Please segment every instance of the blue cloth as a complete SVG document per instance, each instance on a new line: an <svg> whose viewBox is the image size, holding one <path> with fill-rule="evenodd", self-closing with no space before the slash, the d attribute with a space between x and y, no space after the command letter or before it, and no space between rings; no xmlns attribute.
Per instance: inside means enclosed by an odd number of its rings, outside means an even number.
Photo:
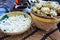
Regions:
<svg viewBox="0 0 60 40"><path fill-rule="evenodd" d="M6 13L6 9L4 8L0 8L0 16Z"/></svg>
<svg viewBox="0 0 60 40"><path fill-rule="evenodd" d="M4 8L0 8L0 12L4 12L2 11L6 12L6 9Z"/></svg>
<svg viewBox="0 0 60 40"><path fill-rule="evenodd" d="M57 3L58 1L60 5L60 0L57 0ZM55 1L56 0L49 0L51 1Z"/></svg>
<svg viewBox="0 0 60 40"><path fill-rule="evenodd" d="M32 12L31 11L31 9L27 8L23 9L23 12L28 13Z"/></svg>
<svg viewBox="0 0 60 40"><path fill-rule="evenodd" d="M4 7L9 11L11 11L13 9L15 2L15 0L0 0L0 8L3 7Z"/></svg>
<svg viewBox="0 0 60 40"><path fill-rule="evenodd" d="M60 0L58 0L58 1L60 5Z"/></svg>

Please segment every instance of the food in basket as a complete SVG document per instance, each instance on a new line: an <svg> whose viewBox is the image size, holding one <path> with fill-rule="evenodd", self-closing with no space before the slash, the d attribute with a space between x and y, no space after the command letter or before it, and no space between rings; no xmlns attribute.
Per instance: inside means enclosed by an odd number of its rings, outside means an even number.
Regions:
<svg viewBox="0 0 60 40"><path fill-rule="evenodd" d="M33 9L35 13L38 9L36 7L32 7L32 11Z"/></svg>
<svg viewBox="0 0 60 40"><path fill-rule="evenodd" d="M8 32L12 33L21 32L25 30L27 29L25 28L29 28L28 25L30 25L31 21L32 20L28 18L30 17L26 17L25 15L20 15L18 16L17 14L16 16L12 16L7 19L8 18L6 18L0 22L0 29L5 32L6 32L10 33Z"/></svg>
<svg viewBox="0 0 60 40"><path fill-rule="evenodd" d="M52 8L57 9L59 5L60 4L55 3L57 2L52 2L51 5Z"/></svg>
<svg viewBox="0 0 60 40"><path fill-rule="evenodd" d="M38 9L42 7L42 4L37 3L35 4Z"/></svg>
<svg viewBox="0 0 60 40"><path fill-rule="evenodd" d="M34 3L36 4L35 7L32 7L32 11L36 13L37 14L39 14L45 16L53 17L58 16L60 8L60 6L58 2L46 1L42 1L39 3Z"/></svg>
<svg viewBox="0 0 60 40"><path fill-rule="evenodd" d="M60 4L59 7L56 9L59 14L60 14Z"/></svg>
<svg viewBox="0 0 60 40"><path fill-rule="evenodd" d="M49 7L42 7L41 10L43 13L49 14L50 11Z"/></svg>
<svg viewBox="0 0 60 40"><path fill-rule="evenodd" d="M51 9L50 14L54 16L57 16L57 14L56 10Z"/></svg>

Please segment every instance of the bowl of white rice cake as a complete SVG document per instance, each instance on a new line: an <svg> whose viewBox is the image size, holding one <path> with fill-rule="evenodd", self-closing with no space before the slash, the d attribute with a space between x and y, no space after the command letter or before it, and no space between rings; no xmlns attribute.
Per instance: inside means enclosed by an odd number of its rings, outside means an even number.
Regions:
<svg viewBox="0 0 60 40"><path fill-rule="evenodd" d="M15 11L14 12L10 12L6 14L5 14L2 16L0 16L0 30L5 33L9 35L21 34L28 30L29 29L31 25L31 21L32 21L30 16L27 14L23 12Z"/></svg>

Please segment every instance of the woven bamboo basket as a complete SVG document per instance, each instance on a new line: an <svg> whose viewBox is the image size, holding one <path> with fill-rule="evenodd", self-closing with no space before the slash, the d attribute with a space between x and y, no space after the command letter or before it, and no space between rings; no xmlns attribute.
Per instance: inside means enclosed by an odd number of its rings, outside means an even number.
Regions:
<svg viewBox="0 0 60 40"><path fill-rule="evenodd" d="M37 27L46 31L48 31L54 28L55 26L55 29L57 25L60 21L60 17L59 16L54 18L48 17L44 17L34 14L36 13L31 12L30 14L31 14L33 21Z"/></svg>
<svg viewBox="0 0 60 40"><path fill-rule="evenodd" d="M1 18L5 15L10 16L8 17L19 15L17 16L21 15L24 15L29 18L31 19L31 17L27 14L23 12L15 11L14 12L10 12L5 14L1 16L0 17ZM28 30L30 28L31 24L31 23L26 27L28 28L21 30L23 31L16 32L14 33L6 32L0 31L8 35L12 35L21 34ZM31 21L32 23L32 20ZM19 23L19 25L20 25L20 24Z"/></svg>
<svg viewBox="0 0 60 40"><path fill-rule="evenodd" d="M48 17L44 17L34 14L36 13L31 12L30 14L31 14L32 19L36 26L37 27L47 32L47 33L50 32L50 31L55 29L56 27L57 29L57 25L60 21L60 16L53 18ZM56 31L49 36L54 40L60 40L60 33L58 29L57 31Z"/></svg>

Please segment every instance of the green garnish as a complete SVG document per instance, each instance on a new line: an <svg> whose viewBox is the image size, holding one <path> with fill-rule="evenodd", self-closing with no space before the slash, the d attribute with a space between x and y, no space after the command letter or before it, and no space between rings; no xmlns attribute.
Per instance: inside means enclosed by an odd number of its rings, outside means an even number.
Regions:
<svg viewBox="0 0 60 40"><path fill-rule="evenodd" d="M10 18L6 15L4 15L0 20L1 21L5 19L6 17L7 19Z"/></svg>
<svg viewBox="0 0 60 40"><path fill-rule="evenodd" d="M23 16L26 18L26 15Z"/></svg>

